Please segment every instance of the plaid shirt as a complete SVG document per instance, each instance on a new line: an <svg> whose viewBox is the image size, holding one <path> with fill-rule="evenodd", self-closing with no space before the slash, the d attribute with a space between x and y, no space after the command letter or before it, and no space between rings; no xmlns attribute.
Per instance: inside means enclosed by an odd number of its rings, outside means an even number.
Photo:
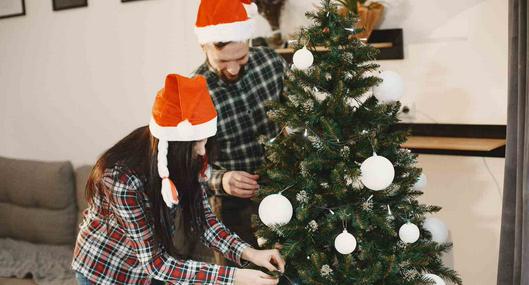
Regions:
<svg viewBox="0 0 529 285"><path fill-rule="evenodd" d="M222 176L227 171L236 170L254 173L263 161L264 150L258 140L261 135L271 138L276 136L280 131L278 127L267 119L266 110L264 103L270 100L278 100L283 89L283 80L284 74L288 67L287 63L277 54L272 49L264 47L250 48L249 59L241 79L235 83L231 84L225 82L205 63L199 67L195 73L206 77L209 89L218 114L217 140L219 144L220 153L208 186L218 195L225 195L222 186Z"/></svg>
<svg viewBox="0 0 529 285"><path fill-rule="evenodd" d="M188 260L180 260L169 255L155 238L150 211L150 205L143 187L144 181L132 172L121 166L116 166L105 171L103 178L103 183L111 192L113 202L109 202L107 198L96 197L92 206L86 210L84 220L81 225L74 252L72 268L82 274L96 284L150 284L152 278L164 281L173 284L233 284L235 268ZM249 246L228 230L217 219L211 210L204 190L204 204L206 220L208 226L202 237L202 242L206 245L219 251L227 258L240 265L242 252ZM109 214L104 219L104 209L108 209Z"/></svg>

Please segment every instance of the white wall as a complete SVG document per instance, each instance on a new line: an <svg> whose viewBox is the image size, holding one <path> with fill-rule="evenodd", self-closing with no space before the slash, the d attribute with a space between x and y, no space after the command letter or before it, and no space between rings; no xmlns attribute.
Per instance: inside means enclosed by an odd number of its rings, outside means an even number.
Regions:
<svg viewBox="0 0 529 285"><path fill-rule="evenodd" d="M428 178L428 185L420 199L424 203L444 207L441 211L435 215L445 222L450 231L450 238L454 245L453 249L444 258L446 264L453 267L461 275L464 284L495 285L496 280L501 217L504 158L461 157L429 155L419 155L419 166L422 167Z"/></svg>
<svg viewBox="0 0 529 285"><path fill-rule="evenodd" d="M180 0L150 0L123 4L118 0L89 0L89 7L57 12L51 11L51 1L26 0L27 16L0 20L0 156L48 160L72 160L75 164L92 163L101 152L136 127L148 122L153 97L163 83L164 75L171 72L189 73L204 60L192 30L198 1ZM428 122L481 123L502 124L506 123L507 59L507 6L504 0L400 0L400 6L388 10L383 28L403 27L405 35L405 60L380 62L384 68L398 71L406 81L407 91L404 102L415 102L418 109L429 116L418 114L417 121ZM419 162L429 177L429 184L422 201L445 207L439 215L449 226L455 246L447 261L460 272L466 284L493 285L495 281L500 221L501 191L492 180L493 175L502 186L504 159L487 159L492 175L487 170L481 158L432 156L421 156ZM319 0L289 0L283 18L287 33L303 22L303 12ZM266 34L268 27L262 24L259 31Z"/></svg>
<svg viewBox="0 0 529 285"><path fill-rule="evenodd" d="M113 142L137 126L147 122L154 92L163 84L163 76L170 72L189 73L203 61L203 56L194 36L193 27L198 1L170 0L141 1L122 4L118 1L90 0L88 8L52 12L50 1L26 0L27 16L0 20L0 80L1 126L0 154L22 157L46 159L72 159L75 163L89 162ZM403 27L405 35L405 60L381 61L382 68L399 71L406 83L406 95L402 101L407 104L415 104L417 109L416 122L427 122L504 124L506 120L507 58L507 6L503 0L401 0L388 9L382 28ZM319 0L290 0L286 5L282 23L286 34L293 32L296 27L304 23L303 12L313 7ZM264 19L260 19L260 33L265 34L269 30Z"/></svg>
<svg viewBox="0 0 529 285"><path fill-rule="evenodd" d="M133 2L123 4L119 1L91 0L88 8L83 8L53 12L51 8L51 1L26 0L27 16L0 20L0 122L0 155L27 158L54 160L73 160L76 164L93 162L98 154L136 127L148 123L150 111L155 93L163 85L164 75L171 72L189 73L193 70L192 61L195 67L202 59L202 54L195 39L192 28L194 9L189 1L158 0Z"/></svg>

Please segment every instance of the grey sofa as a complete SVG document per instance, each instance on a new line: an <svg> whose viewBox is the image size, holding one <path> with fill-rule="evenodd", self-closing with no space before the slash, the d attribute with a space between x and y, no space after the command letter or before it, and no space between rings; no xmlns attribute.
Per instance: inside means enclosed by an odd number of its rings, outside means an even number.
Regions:
<svg viewBox="0 0 529 285"><path fill-rule="evenodd" d="M23 160L0 157L0 240L24 244L31 243L35 248L48 247L66 248L73 252L73 248L82 212L87 206L84 196L84 188L92 166L84 166L74 169L70 162L48 162ZM0 278L0 285L7 284L37 284L30 278Z"/></svg>
<svg viewBox="0 0 529 285"><path fill-rule="evenodd" d="M2 266L2 241L9 239L20 243L15 246L31 245L31 247L44 248L48 251L57 249L64 253L59 257L67 258L69 264L73 253L73 248L78 230L78 226L82 218L82 213L87 206L84 193L86 182L92 167L88 165L74 168L69 161L57 162L48 162L7 158L0 156L0 285L36 285L35 279L42 280L37 277L29 278L14 277L6 278ZM174 240L177 251L182 255L191 257L196 260L219 263L223 260L220 255L216 258L212 255L211 251L198 242L194 243L188 241L183 235L183 231L177 231ZM184 225L179 214L180 219L175 220L175 227L180 228ZM58 284L65 285L70 283L39 282L43 284Z"/></svg>

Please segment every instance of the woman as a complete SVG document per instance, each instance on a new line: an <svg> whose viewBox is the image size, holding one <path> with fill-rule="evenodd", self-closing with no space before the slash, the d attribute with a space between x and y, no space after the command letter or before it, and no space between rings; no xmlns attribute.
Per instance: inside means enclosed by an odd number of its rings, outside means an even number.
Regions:
<svg viewBox="0 0 529 285"><path fill-rule="evenodd" d="M227 258L241 265L241 260L246 260L272 271L284 271L284 261L277 250L257 250L252 248L220 223L210 209L205 192L202 188L198 178L204 179L207 162L206 140L216 134L216 113L204 78L198 77L191 79L176 75L170 75L166 77L165 86L156 96L150 125L134 131L103 154L94 167L88 180L86 194L89 204L77 239L72 266L76 272L79 284L147 284L159 282L173 284L277 284L278 280L260 271L222 266L178 258L172 240L174 215L177 207L181 207L186 235L199 235L206 245L222 253Z"/></svg>

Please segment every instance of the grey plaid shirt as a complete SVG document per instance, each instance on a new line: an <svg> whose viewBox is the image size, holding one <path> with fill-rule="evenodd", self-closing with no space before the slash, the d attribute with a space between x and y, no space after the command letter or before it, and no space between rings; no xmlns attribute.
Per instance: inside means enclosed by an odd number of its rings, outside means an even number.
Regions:
<svg viewBox="0 0 529 285"><path fill-rule="evenodd" d="M250 49L248 62L245 67L243 77L235 83L230 84L225 82L205 63L199 67L195 73L206 77L209 89L218 114L217 139L219 146L219 156L208 183L210 188L217 195L224 195L225 193L222 188L222 176L227 171L237 170L254 173L263 161L264 151L257 139L262 135L272 138L276 136L280 131L278 127L268 120L264 103L270 100L278 100L283 89L283 82L284 74L288 66L284 60L270 48L259 47Z"/></svg>

